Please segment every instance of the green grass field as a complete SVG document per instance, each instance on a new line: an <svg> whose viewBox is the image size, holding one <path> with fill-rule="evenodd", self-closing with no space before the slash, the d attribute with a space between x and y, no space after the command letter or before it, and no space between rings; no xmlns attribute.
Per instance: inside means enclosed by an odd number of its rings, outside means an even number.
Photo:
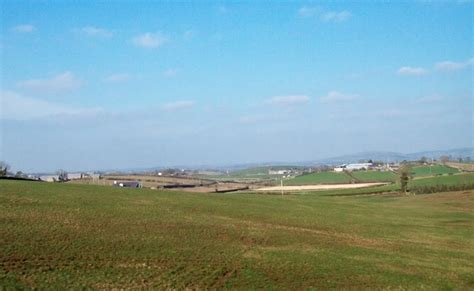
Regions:
<svg viewBox="0 0 474 291"><path fill-rule="evenodd" d="M318 172L316 173L307 174L283 181L285 185L301 185L322 184L337 184L350 183L353 179L345 173L325 172Z"/></svg>
<svg viewBox="0 0 474 291"><path fill-rule="evenodd" d="M406 197L336 197L315 195L190 194L139 189L124 189L102 186L24 182L0 180L0 289L13 287L51 289L100 288L214 289L219 288L255 289L361 288L383 289L472 289L474 285L474 250L473 246L474 192L470 191Z"/></svg>
<svg viewBox="0 0 474 291"><path fill-rule="evenodd" d="M295 166L266 166L264 167L256 167L239 170L230 172L228 174L211 176L197 175L200 177L204 177L219 180L225 180L246 181L271 180L279 179L283 175L269 175L269 169L276 170L281 170L295 168L299 168Z"/></svg>
<svg viewBox="0 0 474 291"><path fill-rule="evenodd" d="M412 168L411 172L412 172L414 177L418 177L436 175L447 174L454 173L458 173L459 171L458 169L442 165L435 165L431 166L417 166Z"/></svg>
<svg viewBox="0 0 474 291"><path fill-rule="evenodd" d="M452 175L429 177L425 177L417 179L411 179L409 182L409 188L413 187L428 186L443 185L447 185L474 184L474 173L461 173L456 175ZM335 190L313 191L303 191L298 194L315 194L325 196L343 196L360 195L377 193L397 191L400 191L400 186L397 176L395 182L387 185L355 189Z"/></svg>
<svg viewBox="0 0 474 291"><path fill-rule="evenodd" d="M350 174L360 182L393 182L397 180L397 174L396 174L392 172L384 171L386 172L376 171L354 171Z"/></svg>
<svg viewBox="0 0 474 291"><path fill-rule="evenodd" d="M410 181L410 185L415 186L425 186L442 185L446 185L469 184L474 184L474 173L463 173L461 174L451 175L437 176L428 178L418 179L414 179Z"/></svg>

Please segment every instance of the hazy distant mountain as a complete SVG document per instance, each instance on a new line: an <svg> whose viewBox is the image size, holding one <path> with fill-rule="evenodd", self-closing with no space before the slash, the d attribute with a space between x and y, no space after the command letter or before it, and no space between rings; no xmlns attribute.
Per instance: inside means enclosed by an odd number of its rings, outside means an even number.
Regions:
<svg viewBox="0 0 474 291"><path fill-rule="evenodd" d="M448 156L454 159L462 158L464 159L468 157L474 161L474 147L469 148L463 148L447 150L427 151L406 154L394 152L376 151L371 151L338 156L311 161L289 162L275 162L248 163L240 164L218 165L204 165L196 166L177 165L169 167L133 168L109 170L103 171L105 172L118 171L126 173L148 171L146 172L156 171L160 171L166 168L187 169L201 170L205 169L210 170L233 171L257 167L282 166L304 166L327 165L336 165L346 163L355 163L361 161L366 161L370 159L374 161L394 162L415 160L425 157L439 160L441 156Z"/></svg>
<svg viewBox="0 0 474 291"><path fill-rule="evenodd" d="M430 159L439 159L443 156L448 156L453 159L463 158L464 159L468 157L474 160L474 148L461 148L457 149L446 150L430 151L426 151L406 154L394 152L387 152L379 151L365 152L347 155L340 156L318 160L313 163L320 164L329 164L352 163L362 161L366 161L370 159L379 161L390 162L394 162L406 160L416 160L421 158L426 157Z"/></svg>
<svg viewBox="0 0 474 291"><path fill-rule="evenodd" d="M230 170L232 171L257 167L270 166L303 166L326 165L336 165L346 163L355 163L361 161L366 161L370 159L374 161L395 162L399 162L405 160L409 161L412 160L417 160L423 157L439 160L441 156L448 156L454 159L462 158L464 159L468 157L474 161L474 147L472 148L463 148L447 150L427 151L406 154L394 152L374 151L364 152L321 159L313 161L293 162L288 161L286 162L272 162L252 163L217 166L208 166L205 168L224 170Z"/></svg>

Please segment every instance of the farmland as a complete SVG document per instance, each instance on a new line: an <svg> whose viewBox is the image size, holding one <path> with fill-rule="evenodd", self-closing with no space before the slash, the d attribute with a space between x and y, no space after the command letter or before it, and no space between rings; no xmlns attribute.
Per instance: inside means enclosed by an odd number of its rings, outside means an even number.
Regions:
<svg viewBox="0 0 474 291"><path fill-rule="evenodd" d="M470 163L452 162L446 162L445 164L450 167L459 169L465 171L469 171L474 172L474 163Z"/></svg>
<svg viewBox="0 0 474 291"><path fill-rule="evenodd" d="M319 172L315 173L307 174L299 176L292 179L285 180L285 185L300 185L323 184L338 184L349 183L353 180L350 176L345 173L325 172Z"/></svg>
<svg viewBox="0 0 474 291"><path fill-rule="evenodd" d="M409 188L442 185L450 186L461 185L469 185L474 187L474 173L460 173L458 174L429 177L424 177L416 179L411 179L409 182ZM323 196L346 196L393 192L400 191L400 185L397 179L394 183L380 186L360 188L358 189L343 189L343 188L334 190L308 191L301 191L300 194L315 194ZM348 185L346 184L341 184L341 186Z"/></svg>
<svg viewBox="0 0 474 291"><path fill-rule="evenodd" d="M274 174L269 174L269 170L277 170L298 169L298 167L289 165L287 166L267 166L255 167L244 169L239 170L231 171L226 174L214 175L198 175L197 177L205 178L210 179L222 181L227 181L229 180L243 182L247 182L270 181L281 178L284 175Z"/></svg>
<svg viewBox="0 0 474 291"><path fill-rule="evenodd" d="M396 181L397 177L398 176L394 173L390 171L355 171L350 174L359 182L392 182Z"/></svg>
<svg viewBox="0 0 474 291"><path fill-rule="evenodd" d="M421 186L444 185L451 185L470 184L474 184L474 173L461 173L463 174L446 175L420 179L413 179L410 183L410 185L415 186Z"/></svg>
<svg viewBox="0 0 474 291"><path fill-rule="evenodd" d="M134 175L122 174L110 174L102 177L102 179L84 179L67 181L68 183L75 184L82 184L105 185L112 186L115 181L136 181L140 182L141 186L147 188L154 189L172 186L176 186L177 189L189 192L216 192L217 190L222 191L236 189L240 189L248 187L247 184L231 182L218 182L208 179L183 176L163 176L138 174ZM187 188L181 188L179 187L186 187Z"/></svg>
<svg viewBox="0 0 474 291"><path fill-rule="evenodd" d="M442 165L434 165L430 166L417 166L412 168L412 172L415 178L416 177L428 176L437 175L450 174L454 173L458 173L459 171L458 169Z"/></svg>
<svg viewBox="0 0 474 291"><path fill-rule="evenodd" d="M279 186L265 187L256 189L256 191L297 191L299 192L309 190L330 190L349 189L366 188L379 186L387 184L385 183L353 183L349 184L330 184L308 185L286 186Z"/></svg>
<svg viewBox="0 0 474 291"><path fill-rule="evenodd" d="M23 182L2 180L0 186L0 287L56 289L75 288L187 288L290 289L321 288L472 289L474 280L473 221L474 191L442 193L429 195L382 197L349 197L313 195L198 194L140 189L122 189L104 186Z"/></svg>

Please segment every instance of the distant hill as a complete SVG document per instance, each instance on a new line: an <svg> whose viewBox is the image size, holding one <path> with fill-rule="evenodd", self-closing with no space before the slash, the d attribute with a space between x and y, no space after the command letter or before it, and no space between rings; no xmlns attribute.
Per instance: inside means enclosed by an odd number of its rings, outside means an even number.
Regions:
<svg viewBox="0 0 474 291"><path fill-rule="evenodd" d="M255 168L267 167L277 168L275 167L284 168L303 166L328 165L336 165L346 163L355 163L361 161L366 161L370 159L374 161L394 162L417 160L423 157L438 160L443 156L448 156L454 159L462 158L464 159L468 157L474 162L474 147L472 148L463 148L447 150L426 151L411 153L403 153L384 151L371 151L352 154L348 155L344 155L327 158L312 161L290 162L269 162L255 163L239 164L219 166L207 166L210 168L234 171Z"/></svg>
<svg viewBox="0 0 474 291"><path fill-rule="evenodd" d="M464 159L469 157L472 160L474 160L474 148L461 148L457 149L445 150L431 151L427 151L404 154L402 153L377 151L357 153L355 154L338 156L314 161L313 164L329 164L352 163L361 161L365 161L370 159L379 161L392 162L397 162L405 160L417 160L423 157L426 157L430 159L435 159L439 160L443 156L447 156L453 159L463 158Z"/></svg>
<svg viewBox="0 0 474 291"><path fill-rule="evenodd" d="M112 169L104 170L101 172L111 172L115 171L127 173L140 172L146 171L149 172L162 170L166 168L188 169L195 170L205 170L235 171L253 168L268 167L275 168L289 168L301 166L330 165L336 165L344 163L352 163L369 160L389 162L397 162L405 160L416 160L425 157L439 160L441 156L448 156L454 159L462 158L464 159L468 157L474 162L474 147L462 148L448 150L426 151L411 153L403 153L384 151L371 151L333 157L309 161L304 161L296 162L286 161L280 162L276 161L270 162L251 163L218 165L197 165L191 166L181 165L156 167L138 168Z"/></svg>

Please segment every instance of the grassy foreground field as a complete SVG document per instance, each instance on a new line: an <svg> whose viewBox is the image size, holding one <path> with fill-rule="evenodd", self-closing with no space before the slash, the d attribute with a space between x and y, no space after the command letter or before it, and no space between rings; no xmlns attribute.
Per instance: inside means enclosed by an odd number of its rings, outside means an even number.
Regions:
<svg viewBox="0 0 474 291"><path fill-rule="evenodd" d="M474 250L473 246L474 220L474 191L468 191L406 197L331 197L316 195L299 195L283 196L236 194L190 194L139 189L121 189L103 186L0 181L0 287L73 288L89 287L94 288L240 288L300 289L309 288L351 288L472 289L474 285Z"/></svg>

